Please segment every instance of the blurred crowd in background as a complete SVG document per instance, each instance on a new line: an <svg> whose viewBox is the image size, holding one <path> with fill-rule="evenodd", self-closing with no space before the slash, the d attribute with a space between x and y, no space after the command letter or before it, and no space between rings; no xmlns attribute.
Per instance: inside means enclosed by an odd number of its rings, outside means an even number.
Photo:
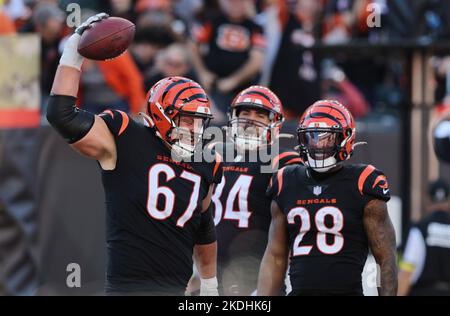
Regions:
<svg viewBox="0 0 450 316"><path fill-rule="evenodd" d="M0 34L35 32L41 36L41 95L44 108L66 37L73 31L66 25L67 7L70 3L78 3L82 10L81 22L98 11L130 20L136 25L136 35L129 51L113 61L103 62L88 61L84 64L79 96L80 106L95 113L103 111L105 106L120 109L135 114L142 110L145 103L145 93L158 80L167 76L187 76L202 83L214 102L215 124L225 124L228 106L234 95L245 86L256 83L267 85L280 96L288 119L296 119L308 105L320 98L333 98L342 101L359 120L373 113L383 113L401 105L406 88L402 60L386 61L382 55L377 58L335 53L332 58L321 56L314 48L321 44L330 45L347 44L352 41L364 41L368 43L381 43L412 39L418 40L424 43L445 38L450 32L450 5L449 1L397 0L191 0L52 0L0 0ZM436 104L446 104L447 83L450 61L443 56L434 59L437 83Z"/></svg>

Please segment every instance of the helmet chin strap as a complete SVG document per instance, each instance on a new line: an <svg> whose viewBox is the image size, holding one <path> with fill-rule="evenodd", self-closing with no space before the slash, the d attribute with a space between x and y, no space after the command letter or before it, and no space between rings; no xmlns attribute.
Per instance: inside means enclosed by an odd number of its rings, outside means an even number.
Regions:
<svg viewBox="0 0 450 316"><path fill-rule="evenodd" d="M146 113L140 112L139 111L139 115L142 117L144 126L151 127L153 128L155 125L153 121Z"/></svg>
<svg viewBox="0 0 450 316"><path fill-rule="evenodd" d="M361 146L369 144L368 143L364 141L360 142L358 142L353 145L352 147L353 151L357 146Z"/></svg>

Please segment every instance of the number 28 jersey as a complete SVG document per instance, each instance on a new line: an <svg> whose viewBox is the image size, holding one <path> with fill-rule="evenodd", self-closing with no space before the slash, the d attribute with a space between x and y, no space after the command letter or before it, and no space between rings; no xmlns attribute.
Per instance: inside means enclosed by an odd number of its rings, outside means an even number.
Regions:
<svg viewBox="0 0 450 316"><path fill-rule="evenodd" d="M341 169L335 172L326 174L319 174L304 166L290 166L282 169L274 176L268 193L277 204L286 217L291 258L290 263L290 279L293 290L332 290L357 291L362 294L361 274L368 254L368 242L363 223L363 218L365 205L372 199L380 199L387 202L390 198L388 184L385 175L371 165L344 165Z"/></svg>
<svg viewBox="0 0 450 316"><path fill-rule="evenodd" d="M132 120L123 111L108 111L100 115L114 136L117 152L117 162L114 170L102 171L102 179L105 191L107 210L106 216L107 228L107 282L106 291L110 293L136 292L154 295L182 295L192 272L193 263L192 259L193 249L197 239L200 222L202 201L207 195L211 184L220 182L222 171L220 160L209 163L190 163L173 161L169 150L155 134L153 130Z"/></svg>

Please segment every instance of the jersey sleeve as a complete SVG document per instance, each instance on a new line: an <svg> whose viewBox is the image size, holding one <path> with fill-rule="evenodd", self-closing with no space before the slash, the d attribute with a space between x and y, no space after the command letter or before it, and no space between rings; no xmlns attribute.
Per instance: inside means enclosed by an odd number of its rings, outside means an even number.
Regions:
<svg viewBox="0 0 450 316"><path fill-rule="evenodd" d="M294 151L282 150L281 153L276 156L275 157L272 161L272 169L274 173L286 166L297 164L303 164L303 162L298 152Z"/></svg>
<svg viewBox="0 0 450 316"><path fill-rule="evenodd" d="M266 195L274 201L280 206L281 201L280 198L280 193L282 192L283 186L283 182L284 172L285 168L282 168L273 174L268 186L266 193Z"/></svg>
<svg viewBox="0 0 450 316"><path fill-rule="evenodd" d="M213 165L211 177L211 183L217 184L221 182L222 177L223 173L223 161L222 156L218 153L216 151L215 156L216 154L216 159Z"/></svg>
<svg viewBox="0 0 450 316"><path fill-rule="evenodd" d="M195 169L202 174L203 178L205 179L208 184L216 184L220 183L222 179L223 169L223 159L221 155L211 147L208 146L209 151L208 157L210 154L213 159L211 162L208 158L208 162L203 161L201 162L195 162L192 164Z"/></svg>
<svg viewBox="0 0 450 316"><path fill-rule="evenodd" d="M118 110L104 110L106 111L102 112L99 116L103 119L106 124L108 128L115 137L120 137L123 133L127 128L130 122L130 118L129 117L125 112Z"/></svg>
<svg viewBox="0 0 450 316"><path fill-rule="evenodd" d="M377 169L371 165L367 165L360 174L358 180L358 189L360 193L367 201L367 202L373 199L378 199L382 200L386 202L390 200L390 192L387 179L383 172Z"/></svg>

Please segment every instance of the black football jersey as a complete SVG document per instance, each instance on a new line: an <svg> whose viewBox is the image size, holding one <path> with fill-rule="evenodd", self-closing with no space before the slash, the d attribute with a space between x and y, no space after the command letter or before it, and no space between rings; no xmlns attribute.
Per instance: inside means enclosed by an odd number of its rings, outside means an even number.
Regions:
<svg viewBox="0 0 450 316"><path fill-rule="evenodd" d="M362 294L362 280L361 276L368 253L368 242L363 223L364 206L372 199L380 199L387 202L390 198L388 184L385 175L371 165L345 165L340 169L332 173L320 174L304 166L291 166L281 169L273 178L272 185L267 192L278 205L286 217L287 222L290 253L290 262L289 275L293 291L311 290L340 291Z"/></svg>
<svg viewBox="0 0 450 316"><path fill-rule="evenodd" d="M150 128L132 120L124 112L107 110L101 116L114 136L117 150L117 161L115 169L110 171L102 170L102 179L105 191L107 211L106 217L107 227L106 237L107 245L107 279L106 292L111 294L132 292L156 295L182 295L192 272L193 261L192 256L200 221L202 200L206 197L211 184L219 182L221 178L221 168L219 160L209 163L190 163L173 161L169 150Z"/></svg>
<svg viewBox="0 0 450 316"><path fill-rule="evenodd" d="M214 211L218 245L218 271L220 291L225 295L249 295L256 289L259 266L267 244L267 237L271 219L270 210L271 199L266 194L273 172L284 166L301 162L298 153L294 151L282 150L276 153L270 153L273 157L270 161L262 163L260 159L254 159L252 163L248 153L240 155L234 151L234 145L230 143L225 145L221 144L222 148L215 148L225 157L223 167L223 176L221 181L215 188L212 198L212 206ZM229 154L220 150L226 150L227 146L234 154L236 159L229 159Z"/></svg>

